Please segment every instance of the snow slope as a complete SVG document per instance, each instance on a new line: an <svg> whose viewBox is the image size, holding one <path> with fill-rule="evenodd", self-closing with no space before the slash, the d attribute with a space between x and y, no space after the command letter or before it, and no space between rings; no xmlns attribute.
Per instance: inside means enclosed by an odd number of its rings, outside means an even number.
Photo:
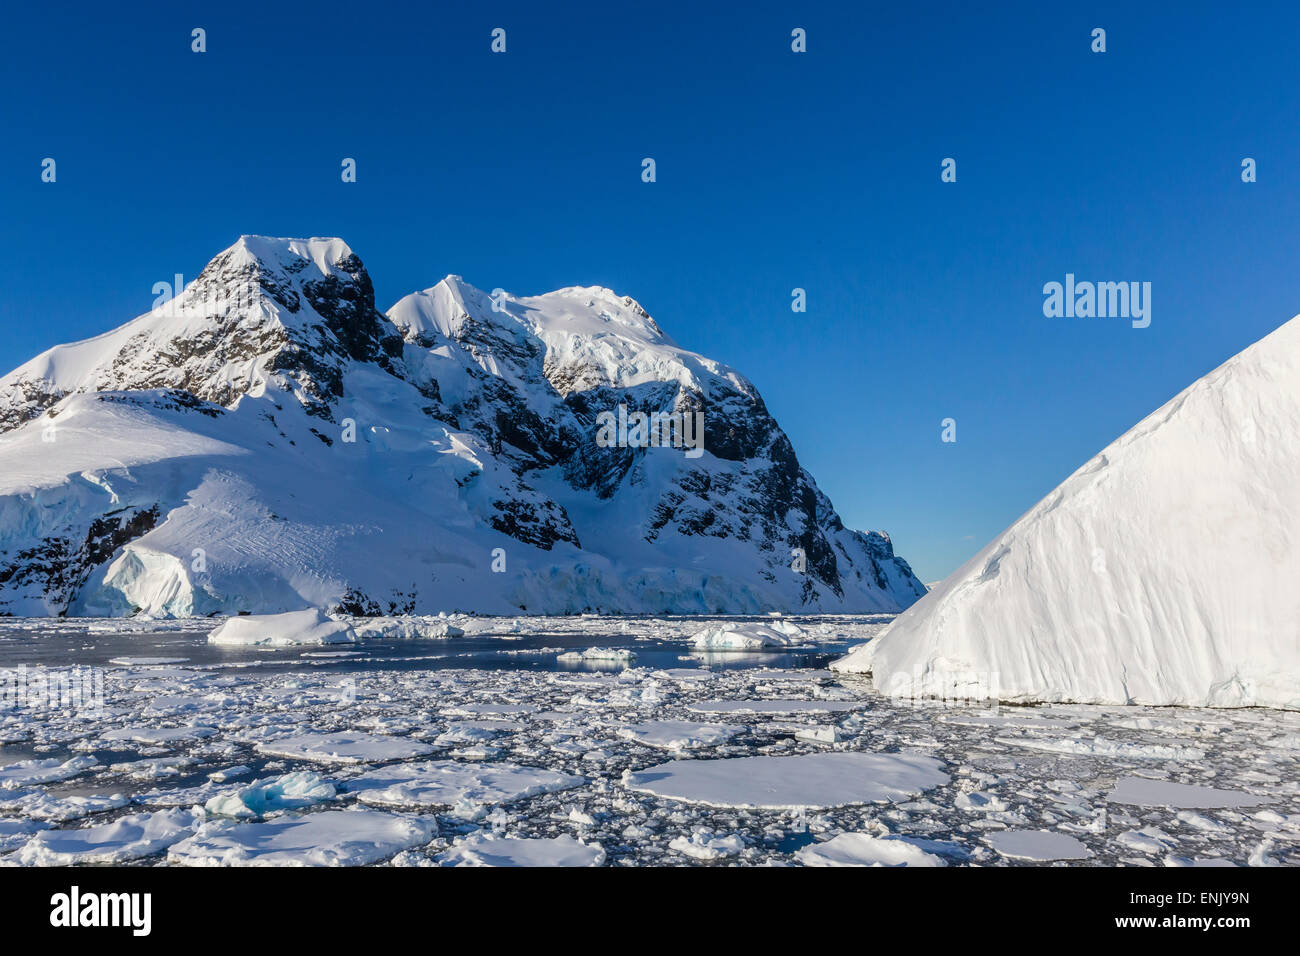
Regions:
<svg viewBox="0 0 1300 956"><path fill-rule="evenodd" d="M1300 322L1299 316L1199 380L1102 451L977 555L899 617L876 638L833 666L842 672L871 672L877 689L901 696L1116 703L1300 707L1300 391Z"/></svg>
<svg viewBox="0 0 1300 956"><path fill-rule="evenodd" d="M339 239L279 239L245 236L215 258L177 298L103 336L49 350L0 380L0 615L277 613L315 607L359 615L439 612L756 612L774 610L891 611L907 606L925 591L883 533L846 530L750 383L734 371L676 345L635 301L598 288L570 288L536 297L489 296L454 276L399 301L386 317L375 308L371 279L357 256ZM681 447L600 447L596 418L622 405L632 410L704 414L704 454L689 459ZM795 548L806 555L806 573L791 568Z"/></svg>

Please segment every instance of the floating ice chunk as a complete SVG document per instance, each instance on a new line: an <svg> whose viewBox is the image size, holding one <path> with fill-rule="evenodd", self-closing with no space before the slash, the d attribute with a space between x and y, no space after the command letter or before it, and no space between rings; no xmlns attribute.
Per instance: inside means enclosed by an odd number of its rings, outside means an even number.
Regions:
<svg viewBox="0 0 1300 956"><path fill-rule="evenodd" d="M248 646L281 646L353 643L356 639L354 631L348 624L328 618L318 607L279 614L239 616L228 618L208 635L208 643L219 645Z"/></svg>
<svg viewBox="0 0 1300 956"><path fill-rule="evenodd" d="M449 707L442 709L441 713L448 716L473 717L516 716L531 714L536 712L537 708L532 706L520 704L464 704Z"/></svg>
<svg viewBox="0 0 1300 956"><path fill-rule="evenodd" d="M700 631L691 638L691 645L698 650L723 651L731 650L742 651L751 651L764 648L781 648L795 645L799 643L790 636L769 626L754 624L726 624Z"/></svg>
<svg viewBox="0 0 1300 956"><path fill-rule="evenodd" d="M1173 837L1156 827L1150 826L1137 830L1130 830L1120 834L1116 839L1118 843L1126 847L1141 852L1154 854L1163 853L1173 848L1176 842Z"/></svg>
<svg viewBox="0 0 1300 956"><path fill-rule="evenodd" d="M1084 859L1092 857L1093 853L1081 841L1062 833L1044 830L1005 830L987 835L985 839L998 853L1009 858L1040 862Z"/></svg>
<svg viewBox="0 0 1300 956"><path fill-rule="evenodd" d="M842 833L827 841L803 847L795 853L795 859L806 866L842 867L855 866L888 867L909 866L942 867L948 864L939 856L926 852L917 845L894 837L878 837L863 833Z"/></svg>
<svg viewBox="0 0 1300 956"><path fill-rule="evenodd" d="M326 763L350 764L383 762L407 759L433 753L435 748L415 740L355 732L337 732L333 733L311 733L262 742L255 747L258 752L268 755Z"/></svg>
<svg viewBox="0 0 1300 956"><path fill-rule="evenodd" d="M46 820L54 822L63 822L126 806L129 800L121 794L106 796L76 796L60 797L52 796L41 791L30 791L17 793L10 799L0 800L0 811L18 814L30 820Z"/></svg>
<svg viewBox="0 0 1300 956"><path fill-rule="evenodd" d="M1170 854L1165 857L1164 864L1168 867L1235 867L1238 865L1230 860L1219 857L1183 857Z"/></svg>
<svg viewBox="0 0 1300 956"><path fill-rule="evenodd" d="M828 752L794 756L760 756L711 760L676 760L638 772L624 772L623 785L629 789L690 803L756 809L826 808L875 802L891 802L913 797L932 787L947 783L949 778L938 759L921 754L893 753Z"/></svg>
<svg viewBox="0 0 1300 956"><path fill-rule="evenodd" d="M794 699L767 699L765 700L711 700L688 705L689 710L702 713L726 713L749 714L785 713L833 713L849 711L863 707L864 703L859 701L798 700Z"/></svg>
<svg viewBox="0 0 1300 956"><path fill-rule="evenodd" d="M816 743L831 744L848 739L850 735L841 728L833 725L819 725L810 727L803 727L796 729L794 735L798 739Z"/></svg>
<svg viewBox="0 0 1300 956"><path fill-rule="evenodd" d="M722 744L748 728L744 726L703 723L678 720L664 720L647 722L620 727L616 730L620 737L650 746L676 751L691 750Z"/></svg>
<svg viewBox="0 0 1300 956"><path fill-rule="evenodd" d="M1021 737L998 737L996 742L1005 744L1054 753L1135 759L1184 760L1200 760L1205 756L1204 751L1194 747L1118 742L1098 737L1051 739L1025 736Z"/></svg>
<svg viewBox="0 0 1300 956"><path fill-rule="evenodd" d="M246 765L241 764L211 772L208 776L210 780L217 783L223 783L229 780L237 777L244 776L252 772L251 768Z"/></svg>
<svg viewBox="0 0 1300 956"><path fill-rule="evenodd" d="M168 858L170 862L196 866L360 866L377 862L404 850L427 843L437 831L436 822L430 818L411 817L370 810L329 810L302 816L284 816L268 822L250 823L219 822L203 824L193 836L172 846Z"/></svg>
<svg viewBox="0 0 1300 956"><path fill-rule="evenodd" d="M957 795L954 801L954 806L958 809L977 812L1004 812L1009 808L1007 803L996 795L983 792L962 792Z"/></svg>
<svg viewBox="0 0 1300 956"><path fill-rule="evenodd" d="M0 818L0 853L4 853L21 846L29 840L32 834L49 828L50 824L45 822L29 820Z"/></svg>
<svg viewBox="0 0 1300 956"><path fill-rule="evenodd" d="M690 837L679 836L670 841L669 848L674 851L701 861L711 861L735 855L741 852L745 846L743 839L739 835L715 836L708 828L696 827Z"/></svg>
<svg viewBox="0 0 1300 956"><path fill-rule="evenodd" d="M190 659L186 658L120 656L109 659L108 663L125 666L149 666L168 665L185 663Z"/></svg>
<svg viewBox="0 0 1300 956"><path fill-rule="evenodd" d="M683 683L701 683L718 679L718 673L704 668L667 668L654 671L651 676L661 680L670 680Z"/></svg>
<svg viewBox="0 0 1300 956"><path fill-rule="evenodd" d="M27 842L17 854L18 861L26 865L59 866L82 864L117 864L154 855L193 833L199 821L198 815L191 811L178 809L128 815L108 823L80 829L46 831L38 833Z"/></svg>
<svg viewBox="0 0 1300 956"><path fill-rule="evenodd" d="M1034 715L984 714L971 715L957 714L945 714L938 718L940 722L971 727L1001 729L1068 730L1077 726L1078 722L1061 718L1045 717Z"/></svg>
<svg viewBox="0 0 1300 956"><path fill-rule="evenodd" d="M502 837L480 831L471 835L437 857L437 862L446 866L502 867L595 867L604 863L606 855L604 849L598 845L589 845L567 835L550 838L524 838Z"/></svg>
<svg viewBox="0 0 1300 956"><path fill-rule="evenodd" d="M554 771L502 763L469 764L446 760L404 764L371 770L342 784L346 790L357 794L360 802L374 805L436 807L450 807L460 804L495 805L546 793L570 789L586 782L586 778Z"/></svg>
<svg viewBox="0 0 1300 956"><path fill-rule="evenodd" d="M82 773L98 765L98 761L92 756L80 756L62 762L57 759L32 759L22 761L0 768L0 789L10 790L69 779Z"/></svg>
<svg viewBox="0 0 1300 956"><path fill-rule="evenodd" d="M130 742L157 746L212 737L219 732L213 727L190 726L171 728L129 727L111 728L100 735L100 740L111 742Z"/></svg>
<svg viewBox="0 0 1300 956"><path fill-rule="evenodd" d="M334 785L317 774L307 771L299 771L268 780L253 783L229 793L217 795L206 802L204 809L208 814L236 818L258 818L272 811L300 809L333 799L336 793Z"/></svg>
<svg viewBox="0 0 1300 956"><path fill-rule="evenodd" d="M442 639L464 637L465 631L442 618L420 618L380 617L353 620L352 627L357 637L364 640L375 639Z"/></svg>
<svg viewBox="0 0 1300 956"><path fill-rule="evenodd" d="M1206 809L1251 807L1271 802L1269 799L1244 792L1224 790L1131 776L1120 778L1115 788L1107 795L1108 802L1149 807L1166 807L1172 809Z"/></svg>
<svg viewBox="0 0 1300 956"><path fill-rule="evenodd" d="M628 649L620 648L592 647L581 651L570 651L557 655L557 660L565 662L596 662L629 663L637 657L634 652Z"/></svg>

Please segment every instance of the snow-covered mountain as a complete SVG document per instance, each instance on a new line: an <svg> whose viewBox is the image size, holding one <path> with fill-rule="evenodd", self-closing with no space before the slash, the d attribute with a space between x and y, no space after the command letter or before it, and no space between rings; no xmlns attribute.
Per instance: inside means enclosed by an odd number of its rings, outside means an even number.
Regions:
<svg viewBox="0 0 1300 956"><path fill-rule="evenodd" d="M898 610L926 592L884 535L846 530L748 380L723 365L678 347L635 301L601 288L569 288L537 297L488 296L453 275L379 313L365 267L340 239L288 240L248 236L217 256L177 298L103 336L52 349L0 379L0 615L279 612L313 605L355 613L474 611L752 612L770 610ZM637 411L703 415L703 455L677 447L621 447L597 440L603 412L633 416ZM794 571L793 549L800 549L807 570Z"/></svg>
<svg viewBox="0 0 1300 956"><path fill-rule="evenodd" d="M1102 451L954 574L892 622L881 635L833 666L845 672L871 672L877 689L903 696L974 698L991 694L1003 700L1300 707L1300 371L1300 315L1202 378Z"/></svg>

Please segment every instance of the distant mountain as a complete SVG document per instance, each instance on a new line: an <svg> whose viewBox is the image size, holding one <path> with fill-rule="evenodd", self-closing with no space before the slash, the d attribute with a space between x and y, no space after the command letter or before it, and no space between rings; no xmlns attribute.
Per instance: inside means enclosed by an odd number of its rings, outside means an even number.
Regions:
<svg viewBox="0 0 1300 956"><path fill-rule="evenodd" d="M677 346L634 300L600 288L568 288L537 297L488 296L453 275L379 313L368 273L340 239L291 240L247 236L220 254L175 299L103 336L51 349L0 379L0 615L198 615L321 607L363 614L470 610L488 613L610 611L635 613L901 610L926 592L883 533L846 530L751 384L732 369ZM661 446L643 447L650 415Z"/></svg>
<svg viewBox="0 0 1300 956"><path fill-rule="evenodd" d="M1166 705L1300 707L1300 377L1300 315L1185 389L1098 454L966 564L890 624L877 638L832 666L847 672L871 672L876 688L901 696Z"/></svg>

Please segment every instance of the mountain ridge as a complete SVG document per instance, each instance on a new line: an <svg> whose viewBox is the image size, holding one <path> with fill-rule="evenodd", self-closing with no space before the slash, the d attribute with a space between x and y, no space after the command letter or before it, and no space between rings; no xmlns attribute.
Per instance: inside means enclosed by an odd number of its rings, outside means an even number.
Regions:
<svg viewBox="0 0 1300 956"><path fill-rule="evenodd" d="M379 312L367 267L342 239L244 237L218 255L173 299L101 336L44 351L0 381L0 613L136 613L172 615L294 609L309 604L367 613L425 610L645 611L898 610L925 592L884 534L846 530L749 381L727 366L679 347L634 299L600 287L570 287L534 297L484 293L453 274ZM704 415L704 455L693 462L673 448L601 447L594 439L596 417L619 406L647 413ZM384 583L377 568L394 561L399 580ZM295 485L285 474L322 476L325 481ZM497 550L507 554L506 571L491 570ZM349 488L353 504L333 493Z"/></svg>

